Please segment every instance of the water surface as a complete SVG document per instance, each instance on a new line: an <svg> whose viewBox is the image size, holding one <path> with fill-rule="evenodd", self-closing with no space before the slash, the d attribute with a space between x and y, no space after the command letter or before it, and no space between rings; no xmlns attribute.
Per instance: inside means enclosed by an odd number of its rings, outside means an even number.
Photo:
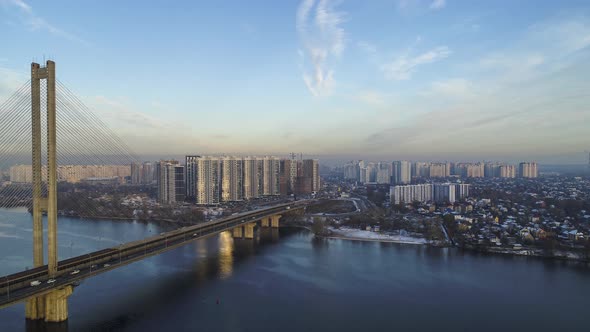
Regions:
<svg viewBox="0 0 590 332"><path fill-rule="evenodd" d="M488 255L415 245L316 239L307 231L296 229L265 230L254 240L235 240L226 232L86 280L74 290L69 302L70 320L65 324L51 327L57 331L102 330L123 331L434 331L588 331L587 315L590 304L590 268L579 264L533 258ZM171 229L169 224L60 218L58 234L60 259L143 238ZM32 219L24 210L2 210L0 214L0 276L32 266ZM0 331L40 331L44 327L25 323L23 303L0 311Z"/></svg>

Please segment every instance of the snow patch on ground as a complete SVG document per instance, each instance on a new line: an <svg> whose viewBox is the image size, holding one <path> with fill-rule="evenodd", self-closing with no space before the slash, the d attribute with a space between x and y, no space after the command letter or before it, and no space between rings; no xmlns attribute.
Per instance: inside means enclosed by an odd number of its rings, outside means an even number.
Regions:
<svg viewBox="0 0 590 332"><path fill-rule="evenodd" d="M400 235L392 235L380 233L357 229L343 227L338 229L329 228L336 236L348 238L358 239L365 240L384 241L401 243L416 244L425 244L427 243L426 239Z"/></svg>

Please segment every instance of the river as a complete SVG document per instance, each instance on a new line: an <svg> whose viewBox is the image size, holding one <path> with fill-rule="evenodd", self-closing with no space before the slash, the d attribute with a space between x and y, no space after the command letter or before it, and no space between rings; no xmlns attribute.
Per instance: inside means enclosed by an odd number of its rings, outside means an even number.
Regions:
<svg viewBox="0 0 590 332"><path fill-rule="evenodd" d="M314 238L307 230L283 228L277 230L264 229L257 240L233 240L228 231L83 281L69 300L69 319L67 323L48 327L56 331L312 331L589 331L590 323L587 318L590 305L590 268L580 263L546 260L538 258L479 254L451 248L441 249L424 246ZM75 219L60 217L58 229L59 257L62 259L157 234L173 228L167 224L120 221ZM0 276L31 267L32 257L31 216L22 209L0 211ZM0 310L0 331L42 331L43 325L27 323L24 318L24 303Z"/></svg>

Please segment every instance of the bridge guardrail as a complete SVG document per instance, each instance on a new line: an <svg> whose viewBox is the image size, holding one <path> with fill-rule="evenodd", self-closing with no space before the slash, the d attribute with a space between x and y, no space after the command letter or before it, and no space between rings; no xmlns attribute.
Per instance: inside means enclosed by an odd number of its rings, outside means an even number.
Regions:
<svg viewBox="0 0 590 332"><path fill-rule="evenodd" d="M67 274L76 269L90 269L89 273L81 274L78 279L82 279L103 270L99 268L93 271L91 266L111 262L118 265L116 261L123 264L141 259L150 254L182 245L189 241L230 229L247 222L256 220L270 214L291 211L285 208L289 205L293 210L303 207L303 205L287 203L264 209L252 211L209 222L174 230L166 233L138 241L134 241L118 247L113 247L67 259L59 262L57 277ZM49 279L46 265L30 270L24 271L9 275L0 278L0 296L10 300L10 290L21 289L25 287L30 287L30 282L34 280L44 281Z"/></svg>

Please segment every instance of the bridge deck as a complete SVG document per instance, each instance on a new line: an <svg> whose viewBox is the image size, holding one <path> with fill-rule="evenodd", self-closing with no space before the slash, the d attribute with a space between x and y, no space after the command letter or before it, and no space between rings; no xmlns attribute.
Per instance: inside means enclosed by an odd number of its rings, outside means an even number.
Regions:
<svg viewBox="0 0 590 332"><path fill-rule="evenodd" d="M179 229L168 232L142 240L130 242L117 247L108 248L83 255L63 260L58 263L58 274L53 278L55 282L48 284L49 277L47 265L5 276L0 278L0 308L5 307L32 297L50 293L53 289L69 285L81 280L154 255L176 248L194 240L217 234L248 222L254 222L262 218L302 208L306 205L304 201L298 201L230 216L225 218ZM29 285L33 281L40 281L41 285L35 286ZM75 274L70 274L76 270L80 271Z"/></svg>

